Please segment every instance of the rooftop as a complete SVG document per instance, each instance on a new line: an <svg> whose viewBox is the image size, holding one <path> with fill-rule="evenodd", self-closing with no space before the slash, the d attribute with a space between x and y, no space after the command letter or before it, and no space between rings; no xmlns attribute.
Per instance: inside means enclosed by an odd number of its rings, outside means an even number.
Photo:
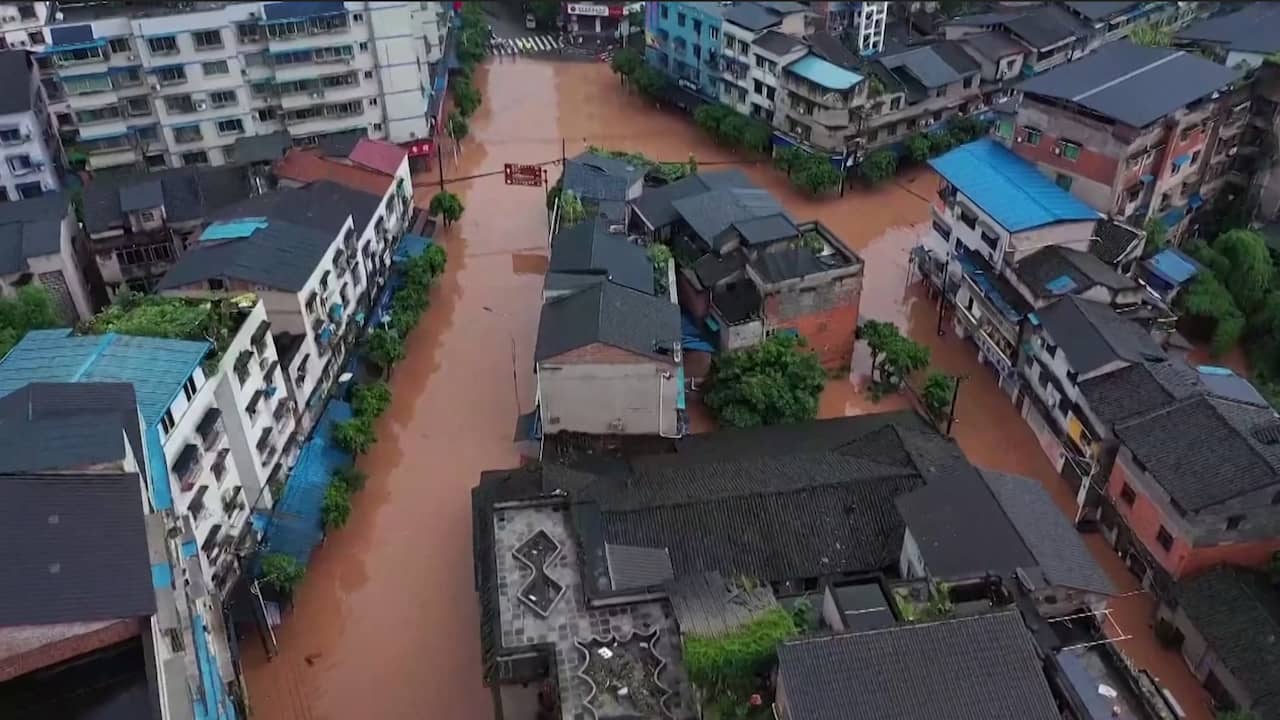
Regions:
<svg viewBox="0 0 1280 720"><path fill-rule="evenodd" d="M583 199L602 201L624 201L628 199L629 187L642 180L648 168L632 162L628 159L596 153L586 152L566 161L562 181L563 188L574 191Z"/></svg>
<svg viewBox="0 0 1280 720"><path fill-rule="evenodd" d="M622 286L648 294L654 294L654 276L653 265L643 247L628 241L626 234L611 234L604 230L595 222L585 221L559 231L553 240L547 276L564 273L602 275L609 280Z"/></svg>
<svg viewBox="0 0 1280 720"><path fill-rule="evenodd" d="M204 230L197 243L188 249L159 282L157 287L159 291L181 288L213 279L230 279L287 292L297 292L302 290L337 239L340 227L328 232L289 222L261 217L245 217L214 223Z"/></svg>
<svg viewBox="0 0 1280 720"><path fill-rule="evenodd" d="M1217 45L1229 50L1265 54L1280 52L1280 7L1274 3L1242 3L1242 8L1235 12L1201 20L1178 32L1175 38L1179 41Z"/></svg>
<svg viewBox="0 0 1280 720"><path fill-rule="evenodd" d="M1037 313L1043 327L1064 352L1072 370L1084 376L1113 363L1127 364L1163 360L1167 355L1146 329L1134 322L1121 317L1108 305L1073 296L1066 296L1041 309Z"/></svg>
<svg viewBox="0 0 1280 720"><path fill-rule="evenodd" d="M1048 4L1031 8L1003 22L1005 28L1037 50L1050 48L1085 35L1089 29L1067 10L1055 4Z"/></svg>
<svg viewBox="0 0 1280 720"><path fill-rule="evenodd" d="M392 183L392 179L383 172L329 157L316 150L302 150L296 149L288 152L275 166L275 174L281 178L301 183L311 183L324 180L329 180L352 189L368 193L380 198L386 194Z"/></svg>
<svg viewBox="0 0 1280 720"><path fill-rule="evenodd" d="M632 202L632 206L645 222L655 229L664 227L681 219L674 202L706 193L710 191L734 188L747 189L760 189L739 169L734 169L696 173L669 184L656 188L646 188L640 197Z"/></svg>
<svg viewBox="0 0 1280 720"><path fill-rule="evenodd" d="M753 241L766 242L784 237L796 237L800 232L778 200L769 191L758 189L731 188L713 190L676 200L672 203L677 213L709 248L718 249L727 242L726 231L734 228L746 245ZM770 218L766 224L746 222Z"/></svg>
<svg viewBox="0 0 1280 720"><path fill-rule="evenodd" d="M183 167L142 174L134 172L102 173L86 184L83 193L85 229L92 235L116 229L127 229L129 224L128 212L163 207L166 220L170 225L201 221L217 209L251 196L253 191L247 168L242 165L225 165L216 167Z"/></svg>
<svg viewBox="0 0 1280 720"><path fill-rule="evenodd" d="M1177 286L1192 279L1200 271L1200 264L1192 258L1177 248L1166 248L1143 261L1143 265L1154 274L1172 285Z"/></svg>
<svg viewBox="0 0 1280 720"><path fill-rule="evenodd" d="M25 51L13 49L0 52L0 77L10 78L14 86L6 87L4 93L0 93L0 115L14 114L28 112L32 109L33 94L30 90L30 85L33 81L34 60L31 54Z"/></svg>
<svg viewBox="0 0 1280 720"><path fill-rule="evenodd" d="M1019 86L1023 93L1070 102L1102 116L1133 127L1142 128L1190 104L1206 98L1237 80L1241 73L1194 54L1167 48L1139 46L1125 39L1104 45L1087 56L1030 78Z"/></svg>
<svg viewBox="0 0 1280 720"><path fill-rule="evenodd" d="M965 36L960 43L971 48L989 60L993 62L1012 55L1025 54L1029 52L1026 47L1014 40L1006 33L999 30Z"/></svg>
<svg viewBox="0 0 1280 720"><path fill-rule="evenodd" d="M1101 260L1109 264L1113 264L1118 262L1136 249L1136 242L1143 237L1143 232L1113 220L1101 218L1095 226L1094 235L1090 251Z"/></svg>
<svg viewBox="0 0 1280 720"><path fill-rule="evenodd" d="M983 138L959 147L929 161L930 166L1009 232L1014 233L1060 222L1093 221L1100 217L1097 212L1047 178L1032 165L992 139Z"/></svg>
<svg viewBox="0 0 1280 720"><path fill-rule="evenodd" d="M668 300L611 283L601 283L545 303L542 308L535 353L535 362L545 361L597 342L650 358L671 362L671 352L681 336L679 308Z"/></svg>
<svg viewBox="0 0 1280 720"><path fill-rule="evenodd" d="M736 3L723 14L724 21L733 23L753 32L761 31L781 23L781 14L765 7L763 3L750 2L748 3Z"/></svg>
<svg viewBox="0 0 1280 720"><path fill-rule="evenodd" d="M298 188L283 188L273 192L255 196L225 207L209 216L212 221L224 221L253 217L262 217L292 223L336 237L349 216L357 233L363 231L378 212L382 194L372 194L332 180L319 180Z"/></svg>
<svg viewBox="0 0 1280 720"><path fill-rule="evenodd" d="M839 91L849 90L863 80L863 76L857 73L832 63L815 54L809 54L785 66L785 70L793 73L822 87Z"/></svg>
<svg viewBox="0 0 1280 720"><path fill-rule="evenodd" d="M1165 361L1144 361L1080 382L1079 388L1091 412L1106 426L1152 412L1187 397L1202 394L1205 389L1196 370L1180 359L1171 357Z"/></svg>
<svg viewBox="0 0 1280 720"><path fill-rule="evenodd" d="M779 682L784 688L789 714L807 720L881 720L885 718L951 718L955 720L1058 720L1060 716L1030 636L1017 612L1002 612L933 623L918 624L788 642L779 647Z"/></svg>
<svg viewBox="0 0 1280 720"><path fill-rule="evenodd" d="M1057 245L1052 245L1034 252L1017 263L1013 271L1018 278L1037 298L1049 298L1067 294L1082 293L1098 285L1113 291L1133 290L1139 287L1136 281L1119 273L1113 268L1092 254Z"/></svg>
<svg viewBox="0 0 1280 720"><path fill-rule="evenodd" d="M794 50L804 47L804 42L799 39L775 30L768 30L752 41L752 44L767 52L777 56L782 56Z"/></svg>
<svg viewBox="0 0 1280 720"><path fill-rule="evenodd" d="M66 195L61 192L51 192L36 198L16 200L0 204L0 275L27 272L29 259L59 253L61 248L62 224L68 213L69 203Z"/></svg>
<svg viewBox="0 0 1280 720"><path fill-rule="evenodd" d="M1143 3L1132 0L1123 0L1119 1L1110 1L1070 2L1064 3L1072 10L1093 21L1106 21L1117 17L1132 10L1139 8Z"/></svg>
<svg viewBox="0 0 1280 720"><path fill-rule="evenodd" d="M407 150L390 142L364 137L359 140L347 158L354 164L389 176L395 176L407 155Z"/></svg>
<svg viewBox="0 0 1280 720"><path fill-rule="evenodd" d="M124 383L31 383L0 398L0 474L68 470L121 462L131 450L145 478L145 453L139 423L137 400L132 384Z"/></svg>
<svg viewBox="0 0 1280 720"><path fill-rule="evenodd" d="M881 56L878 61L890 70L908 73L922 87L930 90L947 86L979 72L982 67L962 50L957 43L944 41L890 55Z"/></svg>

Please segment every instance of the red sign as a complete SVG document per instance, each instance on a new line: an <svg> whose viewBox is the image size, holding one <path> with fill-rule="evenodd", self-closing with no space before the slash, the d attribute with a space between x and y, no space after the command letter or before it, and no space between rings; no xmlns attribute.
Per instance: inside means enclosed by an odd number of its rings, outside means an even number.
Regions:
<svg viewBox="0 0 1280 720"><path fill-rule="evenodd" d="M505 184L538 187L544 184L545 170L539 165L525 165L506 163L504 167L504 176Z"/></svg>
<svg viewBox="0 0 1280 720"><path fill-rule="evenodd" d="M406 145L407 150L409 157L414 157L431 156L433 143L429 140L424 140L410 143Z"/></svg>

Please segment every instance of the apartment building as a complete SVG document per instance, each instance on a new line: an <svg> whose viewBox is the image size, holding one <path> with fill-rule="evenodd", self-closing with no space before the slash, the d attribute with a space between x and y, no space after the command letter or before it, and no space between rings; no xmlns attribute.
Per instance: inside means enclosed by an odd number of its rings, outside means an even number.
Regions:
<svg viewBox="0 0 1280 720"><path fill-rule="evenodd" d="M0 296L11 296L23 287L34 283L48 290L66 322L76 322L89 316L93 309L75 245L79 227L66 193L58 191L35 198L0 204Z"/></svg>
<svg viewBox="0 0 1280 720"><path fill-rule="evenodd" d="M846 5L848 21L844 27L844 32L856 40L856 46L861 54L869 56L884 50L885 30L888 13L888 2L848 2L842 4Z"/></svg>
<svg viewBox="0 0 1280 720"><path fill-rule="evenodd" d="M1030 79L1021 86L1023 96L1012 137L1007 141L1017 155L1034 163L1046 175L1097 210L1139 228L1150 218L1158 218L1173 237L1178 237L1195 211L1213 198L1206 194L1205 171L1213 147L1209 144L1230 108L1226 97L1240 73L1193 54L1171 49L1144 47L1123 40L1107 45L1085 58Z"/></svg>
<svg viewBox="0 0 1280 720"><path fill-rule="evenodd" d="M723 18L719 92L712 95L740 112L769 120L773 116L763 114L774 104L769 88L776 92L781 57L795 57L802 47L789 40L802 38L806 33L807 11L797 3L742 3L727 9ZM758 43L767 33L769 37L762 45Z"/></svg>
<svg viewBox="0 0 1280 720"><path fill-rule="evenodd" d="M47 1L0 3L0 49L22 49L32 51L37 51L43 48L47 41L44 26L53 10L55 3Z"/></svg>
<svg viewBox="0 0 1280 720"><path fill-rule="evenodd" d="M207 218L219 209L269 189L272 180L242 164L214 167L187 167L124 175L113 174L92 178L84 188L83 224L86 236L86 254L93 257L107 297L113 298L123 289L144 293L153 291L159 280L197 238Z"/></svg>
<svg viewBox="0 0 1280 720"><path fill-rule="evenodd" d="M36 197L60 188L59 167L62 163L62 150L31 55L21 50L0 51L0 118L0 154L4 155L0 168L0 202Z"/></svg>
<svg viewBox="0 0 1280 720"><path fill-rule="evenodd" d="M430 63L441 43L440 12L424 11L418 3L330 2L301 3L185 3L133 7L128 15L117 6L96 3L62 4L48 29L49 42L37 59L63 139L90 169L127 165L161 168L234 162L237 138L287 131L296 142L306 144L323 135L361 129L372 137L403 144L430 136L426 110L431 93Z"/></svg>

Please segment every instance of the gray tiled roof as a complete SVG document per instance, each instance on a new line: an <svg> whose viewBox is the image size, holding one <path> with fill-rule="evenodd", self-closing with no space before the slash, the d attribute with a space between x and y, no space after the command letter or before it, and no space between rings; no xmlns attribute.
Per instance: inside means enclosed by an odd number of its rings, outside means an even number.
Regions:
<svg viewBox="0 0 1280 720"><path fill-rule="evenodd" d="M755 39L752 44L767 52L777 56L782 56L796 49L804 46L803 41L775 30L769 30Z"/></svg>
<svg viewBox="0 0 1280 720"><path fill-rule="evenodd" d="M274 162L281 159L292 146L291 136L285 131L279 131L274 133L250 136L238 138L233 144L235 158L238 163Z"/></svg>
<svg viewBox="0 0 1280 720"><path fill-rule="evenodd" d="M1115 1L1065 2L1068 7L1093 21L1107 20L1137 7L1142 4L1133 0Z"/></svg>
<svg viewBox="0 0 1280 720"><path fill-rule="evenodd" d="M910 73L923 87L931 89L938 88L960 81L966 75L977 72L980 68L976 62L957 48L957 53L946 52L943 47L953 47L944 42L933 45L911 49L895 55L882 56L879 60L885 67L895 70L902 69Z"/></svg>
<svg viewBox="0 0 1280 720"><path fill-rule="evenodd" d="M653 266L644 248L628 241L627 236L606 233L595 221L585 221L559 231L553 240L548 272L560 274L569 273L602 272L613 282L644 293L654 294L654 275Z"/></svg>
<svg viewBox="0 0 1280 720"><path fill-rule="evenodd" d="M1187 399L1152 414L1116 426L1115 433L1154 478L1185 511L1200 511L1246 493L1273 487L1280 489L1280 444L1269 444L1253 435L1257 431L1278 428L1275 413L1270 409L1201 395Z"/></svg>
<svg viewBox="0 0 1280 720"><path fill-rule="evenodd" d="M164 203L162 184L159 180L151 180L120 188L119 194L121 211L125 213L161 207Z"/></svg>
<svg viewBox="0 0 1280 720"><path fill-rule="evenodd" d="M1104 218L1099 220L1095 226L1094 237L1090 251L1102 261L1108 263L1116 263L1130 250L1140 235L1138 231L1113 220Z"/></svg>
<svg viewBox="0 0 1280 720"><path fill-rule="evenodd" d="M127 383L32 383L0 398L0 473L39 472L49 470L69 470L99 463L120 462L125 456L127 441L136 459L145 458L136 397L132 384ZM145 462L138 462L145 475Z"/></svg>
<svg viewBox="0 0 1280 720"><path fill-rule="evenodd" d="M785 213L778 213L734 222L733 227L741 235L743 243L750 246L765 244L780 240L798 237L801 233L795 223Z"/></svg>
<svg viewBox="0 0 1280 720"><path fill-rule="evenodd" d="M1250 709L1259 719L1280 717L1280 654L1280 590L1260 571L1223 566L1179 583L1176 594L1180 609L1203 636L1212 650L1254 701Z"/></svg>
<svg viewBox="0 0 1280 720"><path fill-rule="evenodd" d="M1177 33L1176 38L1181 41L1190 41L1218 45L1230 50L1268 54L1280 52L1280 5L1273 3L1244 3L1242 8L1232 13L1202 20Z"/></svg>
<svg viewBox="0 0 1280 720"><path fill-rule="evenodd" d="M84 226L90 234L126 227L128 222L127 211L123 206L126 197L131 200L137 186L146 186L148 195L154 183L160 183L167 222L174 224L203 220L217 209L248 197L251 191L246 168L236 165L226 165L217 167L185 167L142 174L131 172L109 172L99 174L84 187L83 198Z"/></svg>
<svg viewBox="0 0 1280 720"><path fill-rule="evenodd" d="M721 235L734 224L743 221L778 214L785 214L785 210L774 196L766 190L733 188L712 191L678 200L673 203L676 210L702 240L716 248Z"/></svg>
<svg viewBox="0 0 1280 720"><path fill-rule="evenodd" d="M674 577L670 556L666 548L653 548L605 543L605 553L612 589L619 590L645 588L652 586L661 585Z"/></svg>
<svg viewBox="0 0 1280 720"><path fill-rule="evenodd" d="M292 223L270 219L267 226L256 230L249 237L215 242L199 242L189 248L158 283L158 290L172 289L216 278L229 278L290 292L301 291L337 237L337 231L327 233Z"/></svg>
<svg viewBox="0 0 1280 720"><path fill-rule="evenodd" d="M681 336L681 324L678 307L666 299L640 292L612 283L601 283L543 304L538 330L535 361L540 362L594 343L602 343L648 357L670 361L669 351Z"/></svg>
<svg viewBox="0 0 1280 720"><path fill-rule="evenodd" d="M1163 359L1167 356L1146 330L1139 325L1116 314L1110 306L1074 296L1065 296L1037 312L1042 325L1065 353L1072 369L1083 376L1112 362L1132 363Z"/></svg>
<svg viewBox="0 0 1280 720"><path fill-rule="evenodd" d="M381 198L334 181L322 180L297 188L286 188L270 193L255 196L222 208L210 214L210 220L226 220L244 217L267 217L310 228L336 237L349 215L358 234L367 227L379 208Z"/></svg>
<svg viewBox="0 0 1280 720"><path fill-rule="evenodd" d="M960 40L962 44L970 47L987 59L994 62L1011 55L1024 54L1028 52L1026 47L1015 41L1002 31L991 31L967 36Z"/></svg>
<svg viewBox="0 0 1280 720"><path fill-rule="evenodd" d="M1049 4L1034 8L1027 12L1003 22L1005 27L1036 49L1044 49L1084 35L1090 30L1077 18L1063 8L1053 4Z"/></svg>
<svg viewBox="0 0 1280 720"><path fill-rule="evenodd" d="M137 475L56 474L40 476L14 475L0 477L0 588L0 627L144 617L155 613L156 605L145 538L143 497Z"/></svg>
<svg viewBox="0 0 1280 720"><path fill-rule="evenodd" d="M936 720L1059 720L1060 716L1030 636L1017 612L1002 612L958 619L788 642L778 647L779 677L790 716L807 720Z"/></svg>
<svg viewBox="0 0 1280 720"><path fill-rule="evenodd" d="M59 192L51 192L36 198L17 200L0 204L0 274L26 272L28 259L58 253L61 247L62 223L68 212L69 204L66 194Z"/></svg>
<svg viewBox="0 0 1280 720"><path fill-rule="evenodd" d="M1159 409L1184 398L1203 393L1204 388L1195 369L1180 359L1171 358L1163 362L1141 362L1080 382L1079 388L1091 411L1106 426Z"/></svg>
<svg viewBox="0 0 1280 720"><path fill-rule="evenodd" d="M758 189L750 179L738 168L720 171L700 172L664 186L645 190L632 204L637 212L656 229L664 227L679 220L680 216L673 203L678 200L703 194L712 190L733 188Z"/></svg>
<svg viewBox="0 0 1280 720"><path fill-rule="evenodd" d="M1133 279L1122 275L1094 255L1062 246L1053 245L1041 249L1027 256L1016 264L1014 271L1021 282L1038 297L1045 298L1067 293L1081 293L1097 285L1113 290L1137 289L1138 285ZM1075 284L1069 291L1055 292L1049 288L1050 283L1065 277Z"/></svg>
<svg viewBox="0 0 1280 720"><path fill-rule="evenodd" d="M1107 595L1116 595L1116 588L1089 551L1080 535L1038 481L1034 479L982 469L980 473L985 483L1024 542L1050 586L1064 586Z"/></svg>
<svg viewBox="0 0 1280 720"><path fill-rule="evenodd" d="M1031 78L1019 86L1023 93L1070 101L1102 115L1134 127L1141 128L1192 102L1208 96L1238 79L1240 73L1191 53L1165 48L1139 46L1126 40L1121 40L1103 46L1086 57L1054 68Z"/></svg>
<svg viewBox="0 0 1280 720"><path fill-rule="evenodd" d="M761 31L779 24L782 20L780 15L764 7L759 3L750 2L748 3L737 3L724 14L724 20L752 31Z"/></svg>
<svg viewBox="0 0 1280 720"><path fill-rule="evenodd" d="M23 50L12 49L0 52L0 77L10 78L0 95L0 115L16 114L31 111L33 97L32 86L34 82L33 76L34 54Z"/></svg>
<svg viewBox="0 0 1280 720"><path fill-rule="evenodd" d="M563 188L572 190L583 199L623 201L627 199L628 189L645 175L645 168L631 163L624 159L589 153L584 153L566 162L562 182Z"/></svg>

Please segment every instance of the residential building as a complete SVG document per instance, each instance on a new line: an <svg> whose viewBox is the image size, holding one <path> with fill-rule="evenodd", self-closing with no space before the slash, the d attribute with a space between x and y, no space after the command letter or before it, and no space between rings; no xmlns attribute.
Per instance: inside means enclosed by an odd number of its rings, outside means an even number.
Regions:
<svg viewBox="0 0 1280 720"><path fill-rule="evenodd" d="M888 13L888 2L848 2L848 22L844 27L847 34L856 40L858 51L864 55L871 55L880 52L884 49L885 32Z"/></svg>
<svg viewBox="0 0 1280 720"><path fill-rule="evenodd" d="M1018 42L1007 34L998 30L993 30L964 36L958 43L980 64L982 80L987 83L1004 85L1021 77L1024 65L1031 52L1026 46Z"/></svg>
<svg viewBox="0 0 1280 720"><path fill-rule="evenodd" d="M951 117L977 112L984 105L983 66L958 42L940 41L931 44L879 56L867 70L876 78L877 92L869 93L860 109L862 132L857 135L866 147L878 147L898 142L913 134L936 128L942 129Z"/></svg>
<svg viewBox="0 0 1280 720"><path fill-rule="evenodd" d="M1034 77L1021 85L1023 95L1010 145L1014 151L1092 207L1136 227L1143 227L1149 218L1158 218L1176 239L1185 228L1187 217L1213 198L1206 194L1205 167L1214 148L1209 144L1226 108L1222 97L1238 79L1238 73L1193 54L1165 48L1143 47L1121 40L1105 46L1085 58Z"/></svg>
<svg viewBox="0 0 1280 720"><path fill-rule="evenodd" d="M854 108L862 105L868 94L869 83L865 82L863 75L835 64L811 51L782 68L782 80L779 87L780 97L777 103L772 125L797 141L825 153L843 156L849 145L850 131L854 121Z"/></svg>
<svg viewBox="0 0 1280 720"><path fill-rule="evenodd" d="M1235 11L1199 20L1179 31L1175 38L1177 43L1213 49L1224 65L1234 68L1243 63L1250 68L1258 68L1273 54L1280 51L1280 38L1274 34L1280 20L1276 5L1265 3L1243 3Z"/></svg>
<svg viewBox="0 0 1280 720"><path fill-rule="evenodd" d="M124 175L100 174L87 183L83 192L86 254L94 258L107 298L113 298L123 289L144 293L154 290L159 280L197 239L207 219L219 209L270 189L274 181L242 164L217 167L187 167Z"/></svg>
<svg viewBox="0 0 1280 720"><path fill-rule="evenodd" d="M678 436L680 431L679 412L683 396L680 313L678 307L667 298L628 288L611 280L596 283L563 296L550 299L542 306L535 355L539 417L544 434L566 431L600 435L615 434Z"/></svg>
<svg viewBox="0 0 1280 720"><path fill-rule="evenodd" d="M1091 23L1070 9L1067 4L1049 3L1038 3L1018 7L997 9L991 12L961 16L945 22L943 32L946 39L957 39L994 30L1005 34L1023 45L1030 51L1025 59L1023 72L1028 75L1035 75L1083 56L1101 42L1101 36L1095 36Z"/></svg>
<svg viewBox="0 0 1280 720"><path fill-rule="evenodd" d="M0 202L38 197L61 187L59 168L62 164L62 149L31 54L18 50L0 50L0 77L5 78L0 97L0 145L5 159L0 166Z"/></svg>
<svg viewBox="0 0 1280 720"><path fill-rule="evenodd" d="M925 271L926 275L946 275L947 295L955 294L955 330L978 344L980 358L993 366L1007 392L1015 391L1017 359L1022 323L1034 306L1009 282L1017 265L1040 249L1056 245L1088 250L1099 214L1039 173L1031 164L1027 163L991 139L979 139L929 161L940 177L939 200L932 208L933 230L926 234L924 246L935 272Z"/></svg>
<svg viewBox="0 0 1280 720"><path fill-rule="evenodd" d="M786 42L785 38L801 39L806 33L807 11L797 3L739 3L724 11L720 83L719 92L711 95L741 112L758 117L761 111L754 107L765 107L764 102L752 102L751 95L767 98L767 83L771 82L776 92L779 67L775 59L782 55L790 56L796 52L795 44ZM757 43L767 32L783 37L766 39L763 46ZM766 115L764 119L771 120L773 115ZM761 81L757 91L756 81Z"/></svg>
<svg viewBox="0 0 1280 720"><path fill-rule="evenodd" d="M48 27L49 44L37 59L63 139L93 169L123 165L155 168L235 162L234 144L241 137L286 131L302 144L320 136L356 129L401 145L430 137L426 108L433 88L429 60L440 43L438 17L417 4L324 1L315 3L251 2L188 6L119 7L92 3L60 3L55 22Z"/></svg>
<svg viewBox="0 0 1280 720"><path fill-rule="evenodd" d="M586 204L597 204L603 202L623 203L634 200L641 195L646 168L627 159L594 152L586 152L566 161L561 181L563 189L572 191Z"/></svg>
<svg viewBox="0 0 1280 720"><path fill-rule="evenodd" d="M703 96L713 98L719 97L722 38L722 20L726 8L718 3L684 2L651 3L647 8L646 33L648 42L645 54L648 64L688 84L686 88Z"/></svg>
<svg viewBox="0 0 1280 720"><path fill-rule="evenodd" d="M727 76L735 86L734 91L726 96L726 102L740 113L769 122L773 120L776 110L775 101L777 96L780 68L797 59L807 52L806 44L799 39L774 30L768 30L754 39L750 46L750 66L744 79L737 74ZM747 90L744 103L739 89L744 80Z"/></svg>
<svg viewBox="0 0 1280 720"><path fill-rule="evenodd" d="M317 420L334 381L343 370L347 352L363 324L362 305L367 308L372 261L390 252L377 236L375 215L383 208L377 197L330 182L259 196L225 209L161 280L157 289L161 294L199 298L214 294L254 292L261 298L278 346L285 393L278 397L271 415L278 422L290 412L296 413L299 432L305 436ZM282 438L265 434L256 439L263 454L280 453Z"/></svg>
<svg viewBox="0 0 1280 720"><path fill-rule="evenodd" d="M75 244L78 228L73 209L65 192L54 192L36 198L0 204L0 297L10 297L22 287L33 283L43 287L49 292L62 317L70 323L90 316L93 308L86 286Z"/></svg>
<svg viewBox="0 0 1280 720"><path fill-rule="evenodd" d="M0 49L23 49L31 51L39 51L47 42L43 27L54 10L55 3L46 1L6 3L0 6L0 45Z"/></svg>
<svg viewBox="0 0 1280 720"><path fill-rule="evenodd" d="M1178 249L1169 247L1142 261L1140 268L1139 276L1144 286L1167 304L1172 303L1179 291L1190 284L1203 268L1195 259Z"/></svg>
<svg viewBox="0 0 1280 720"><path fill-rule="evenodd" d="M1225 565L1179 583L1175 598L1161 606L1159 621L1172 627L1175 641L1188 665L1219 707L1241 710L1259 718L1280 716L1280 679L1273 670L1280 664L1280 651L1275 640L1280 634L1280 594L1273 578L1262 572Z"/></svg>
<svg viewBox="0 0 1280 720"><path fill-rule="evenodd" d="M629 241L624 231L612 232L604 223L587 220L561 230L553 239L550 258L544 282L543 295L544 302L572 293L584 287L606 282L611 282L644 294L656 295L655 270L644 247Z"/></svg>
<svg viewBox="0 0 1280 720"><path fill-rule="evenodd" d="M961 720L1057 720L1061 716L1031 635L1016 611L784 642L779 648L775 711L780 720L870 720L889 717L946 717ZM896 668L890 679L881 672L884 667Z"/></svg>

